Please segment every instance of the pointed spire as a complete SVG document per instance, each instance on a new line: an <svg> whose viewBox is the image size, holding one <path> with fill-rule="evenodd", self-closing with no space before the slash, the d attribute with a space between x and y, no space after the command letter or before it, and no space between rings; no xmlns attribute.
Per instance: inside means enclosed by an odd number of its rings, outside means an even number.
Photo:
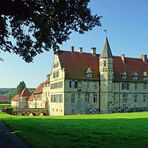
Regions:
<svg viewBox="0 0 148 148"><path fill-rule="evenodd" d="M104 46L102 50L102 54L101 52L100 58L112 58L112 54L109 43L107 37L105 40Z"/></svg>

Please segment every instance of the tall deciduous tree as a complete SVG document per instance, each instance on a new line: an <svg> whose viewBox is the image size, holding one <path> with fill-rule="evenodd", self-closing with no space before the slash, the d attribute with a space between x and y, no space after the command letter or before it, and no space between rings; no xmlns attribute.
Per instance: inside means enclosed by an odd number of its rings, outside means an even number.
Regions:
<svg viewBox="0 0 148 148"><path fill-rule="evenodd" d="M36 55L43 52L44 50L48 50L51 48L55 49L56 48L65 41L69 39L69 35L74 31L78 32L82 34L86 31L91 30L95 26L101 26L100 20L101 16L93 15L92 16L91 11L88 7L89 0L1 0L0 3L0 49L4 51L8 51L17 54L23 58L27 62L31 62Z"/></svg>
<svg viewBox="0 0 148 148"><path fill-rule="evenodd" d="M25 88L26 88L26 85L24 81L22 81L18 84L17 89L18 94L20 92Z"/></svg>

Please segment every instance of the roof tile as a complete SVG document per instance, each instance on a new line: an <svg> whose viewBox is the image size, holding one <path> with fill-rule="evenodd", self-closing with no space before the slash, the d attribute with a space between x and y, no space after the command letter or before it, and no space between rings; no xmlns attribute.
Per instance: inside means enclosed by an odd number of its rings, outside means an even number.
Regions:
<svg viewBox="0 0 148 148"><path fill-rule="evenodd" d="M60 51L59 53L59 57L61 64L62 68L64 68L66 73L65 76L68 79L84 79L99 80L99 59L100 55L96 54L96 56L93 55L89 53L84 53L65 51ZM117 77L118 74L118 79L123 72L127 72L131 79L132 76L130 76L136 72L140 75L142 76L144 73L144 72L148 72L148 64L146 64L143 60L139 58L135 58L125 57L125 64L122 60L121 57L117 56L113 56L113 60L114 66L113 64L114 73ZM88 68L91 68L93 74L93 78L87 78L86 76L86 72ZM117 78L116 76L115 78Z"/></svg>
<svg viewBox="0 0 148 148"><path fill-rule="evenodd" d="M18 101L19 100L19 96L21 95L17 94L12 98L11 102L12 101Z"/></svg>
<svg viewBox="0 0 148 148"><path fill-rule="evenodd" d="M89 53L70 52L66 51L62 51L59 55L60 60L62 68L64 68L66 72L66 78L73 79L89 79L86 76L86 72L88 68L91 68L93 75L92 81L93 80L98 80L99 72L99 56L97 55L95 56Z"/></svg>

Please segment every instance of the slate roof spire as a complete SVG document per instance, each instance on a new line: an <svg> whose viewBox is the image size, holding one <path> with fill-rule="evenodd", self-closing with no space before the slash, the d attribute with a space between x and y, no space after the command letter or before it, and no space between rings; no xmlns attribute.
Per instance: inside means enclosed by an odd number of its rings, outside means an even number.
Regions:
<svg viewBox="0 0 148 148"><path fill-rule="evenodd" d="M101 53L100 58L112 58L112 54L108 40L107 36L105 40L104 46Z"/></svg>

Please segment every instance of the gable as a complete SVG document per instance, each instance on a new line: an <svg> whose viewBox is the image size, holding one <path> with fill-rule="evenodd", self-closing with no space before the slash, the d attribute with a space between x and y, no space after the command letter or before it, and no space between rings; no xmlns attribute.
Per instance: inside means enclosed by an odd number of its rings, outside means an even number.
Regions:
<svg viewBox="0 0 148 148"><path fill-rule="evenodd" d="M23 96L28 97L31 95L30 91L26 88L24 88L21 93L22 98Z"/></svg>
<svg viewBox="0 0 148 148"><path fill-rule="evenodd" d="M32 101L35 95L40 94L42 94L43 90L43 87L44 83L41 83L35 90L31 96L29 97L29 101ZM46 80L46 82L47 82L47 81Z"/></svg>

